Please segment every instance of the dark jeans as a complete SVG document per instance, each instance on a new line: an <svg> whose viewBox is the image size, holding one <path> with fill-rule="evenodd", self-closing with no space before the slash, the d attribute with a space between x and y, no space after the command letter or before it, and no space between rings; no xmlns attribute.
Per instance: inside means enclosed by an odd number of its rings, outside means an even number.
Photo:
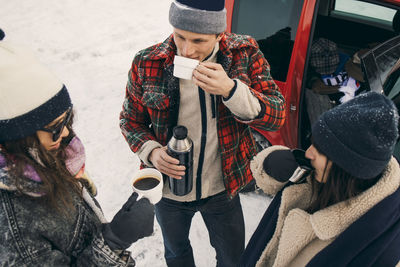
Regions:
<svg viewBox="0 0 400 267"><path fill-rule="evenodd" d="M237 266L241 255L244 250L245 239L244 220L240 200L238 195L229 201L226 191L202 200L190 202L179 202L164 198L156 205L156 217L161 227L164 241L166 263L169 267L182 266L188 267L195 266L194 261L192 248L189 239L189 232L192 219L196 212L200 211L203 219L208 230L211 244L216 249L217 266L222 267L226 267Z"/></svg>

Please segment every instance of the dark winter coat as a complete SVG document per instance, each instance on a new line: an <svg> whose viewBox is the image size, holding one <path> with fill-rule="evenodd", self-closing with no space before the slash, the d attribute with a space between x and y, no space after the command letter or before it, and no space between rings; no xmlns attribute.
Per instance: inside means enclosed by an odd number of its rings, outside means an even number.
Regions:
<svg viewBox="0 0 400 267"><path fill-rule="evenodd" d="M0 266L86 266L134 266L134 262L130 258L129 263L125 262L105 244L101 231L102 224L98 215L101 211L85 190L84 199L77 195L73 195L73 204L75 210L68 211L68 216L57 213L52 209L42 203L39 195L35 194L28 195L19 193L15 189L7 171L0 167ZM36 181L32 180L26 182L26 188L34 189Z"/></svg>

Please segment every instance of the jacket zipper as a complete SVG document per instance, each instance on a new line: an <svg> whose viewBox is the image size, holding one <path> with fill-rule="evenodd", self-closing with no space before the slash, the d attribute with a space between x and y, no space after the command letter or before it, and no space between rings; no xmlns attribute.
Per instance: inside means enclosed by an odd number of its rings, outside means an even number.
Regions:
<svg viewBox="0 0 400 267"><path fill-rule="evenodd" d="M207 133L207 112L206 107L205 94L203 90L199 87L198 86L198 91L200 103L201 113L201 142L200 149L196 179L196 200L200 200L201 198L202 187L201 186L201 177L204 159L204 156L207 138L206 139Z"/></svg>

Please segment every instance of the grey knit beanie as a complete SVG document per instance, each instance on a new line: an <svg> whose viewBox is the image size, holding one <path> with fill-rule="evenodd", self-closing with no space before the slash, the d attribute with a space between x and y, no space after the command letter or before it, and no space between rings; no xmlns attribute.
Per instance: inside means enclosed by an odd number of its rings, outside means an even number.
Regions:
<svg viewBox="0 0 400 267"><path fill-rule="evenodd" d="M370 92L360 95L351 100L336 107L322 114L319 119L313 124L312 129L313 142L319 151L325 155L339 166L352 175L361 179L368 179L373 178L382 172L390 160L398 137L398 121L399 117L398 112L393 102L383 95L373 92Z"/></svg>
<svg viewBox="0 0 400 267"><path fill-rule="evenodd" d="M172 26L178 29L197 33L208 34L218 34L224 32L227 26L226 19L225 0L176 0L171 3L169 14L169 20Z"/></svg>

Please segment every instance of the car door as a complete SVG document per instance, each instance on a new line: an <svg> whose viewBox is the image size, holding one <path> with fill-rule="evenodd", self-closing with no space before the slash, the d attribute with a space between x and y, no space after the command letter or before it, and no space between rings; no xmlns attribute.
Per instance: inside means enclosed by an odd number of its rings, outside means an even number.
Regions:
<svg viewBox="0 0 400 267"><path fill-rule="evenodd" d="M364 73L364 77L369 90L385 94L387 96L394 102L398 110L400 110L400 35L387 41L376 47L363 56L361 58L361 65ZM400 159L400 141L397 141L394 154L397 159Z"/></svg>
<svg viewBox="0 0 400 267"><path fill-rule="evenodd" d="M312 23L315 18L314 14L316 9L316 4L317 0L226 0L226 6L228 18L228 31L240 34L252 35L258 42L261 50L271 65L271 74L281 91L286 100L287 116L284 126L277 132L260 132L273 145L279 144L294 147L298 146L299 106L304 70L306 63L306 56L309 44L309 39Z"/></svg>
<svg viewBox="0 0 400 267"><path fill-rule="evenodd" d="M385 93L385 95L389 95L392 88L388 87L389 86L384 87L385 82L388 78L388 74L393 71L392 69L400 58L400 35L386 41L373 49L372 49L361 57L361 65L363 70L364 76L367 82L366 84L369 90L374 91L381 93Z"/></svg>

